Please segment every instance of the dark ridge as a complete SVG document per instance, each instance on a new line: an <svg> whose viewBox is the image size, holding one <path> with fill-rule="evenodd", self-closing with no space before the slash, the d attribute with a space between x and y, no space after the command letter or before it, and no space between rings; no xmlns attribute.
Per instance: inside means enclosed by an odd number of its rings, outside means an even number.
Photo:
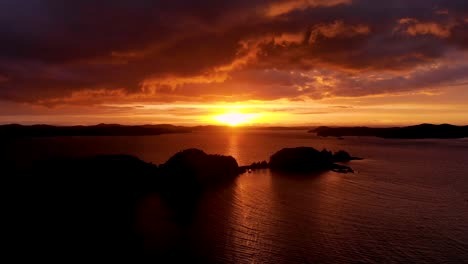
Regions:
<svg viewBox="0 0 468 264"><path fill-rule="evenodd" d="M187 127L176 126L163 124L164 125L152 125L130 126L115 124L101 124L90 126L63 126L41 125L33 125L27 126L16 124L11 124L7 125L0 125L0 136L9 137L42 137L65 136L134 136L157 135L169 133L187 133L191 132L191 129Z"/></svg>
<svg viewBox="0 0 468 264"><path fill-rule="evenodd" d="M401 127L381 128L359 127L336 127L334 128L322 126L308 132L311 133L315 133L319 136L325 137L330 136L336 137L349 136L373 136L383 138L413 139L437 138L438 139L461 138L468 137L468 126L458 126L447 124L436 125L430 124L420 124L420 125Z"/></svg>

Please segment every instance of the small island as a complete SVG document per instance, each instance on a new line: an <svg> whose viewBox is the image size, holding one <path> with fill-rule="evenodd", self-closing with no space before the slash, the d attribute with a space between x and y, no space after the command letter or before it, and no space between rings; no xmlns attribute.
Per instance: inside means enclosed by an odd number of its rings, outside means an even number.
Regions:
<svg viewBox="0 0 468 264"><path fill-rule="evenodd" d="M236 160L232 156L228 156L207 154L203 151L198 149L188 149L177 153L170 158L167 162L159 166L159 175L169 182L175 184L185 182L190 182L191 187L201 187L226 181L233 179L242 172Z"/></svg>
<svg viewBox="0 0 468 264"><path fill-rule="evenodd" d="M354 171L348 166L338 164L335 162L347 162L353 160L357 160L362 158L353 157L345 151L340 151L333 153L325 149L321 151L319 151L311 147L298 147L296 148L285 148L272 155L270 159L269 166L271 170L276 171L292 173L305 173L325 171L329 170L341 173L353 173Z"/></svg>

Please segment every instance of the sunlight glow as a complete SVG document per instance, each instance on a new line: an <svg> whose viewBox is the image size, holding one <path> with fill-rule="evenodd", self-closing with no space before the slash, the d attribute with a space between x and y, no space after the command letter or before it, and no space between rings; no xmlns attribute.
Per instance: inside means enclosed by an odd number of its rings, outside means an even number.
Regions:
<svg viewBox="0 0 468 264"><path fill-rule="evenodd" d="M249 113L233 112L230 112L222 114L214 116L213 115L213 120L220 123L225 124L232 126L236 126L251 123L260 116L259 114Z"/></svg>

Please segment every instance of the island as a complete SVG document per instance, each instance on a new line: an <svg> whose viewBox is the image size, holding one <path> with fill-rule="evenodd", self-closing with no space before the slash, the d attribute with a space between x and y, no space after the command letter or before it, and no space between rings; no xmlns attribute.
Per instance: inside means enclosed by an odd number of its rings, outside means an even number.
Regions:
<svg viewBox="0 0 468 264"><path fill-rule="evenodd" d="M296 148L285 148L273 154L268 161L255 162L246 166L239 166L235 158L231 156L208 154L198 149L186 149L175 154L164 163L159 165L143 161L136 157L128 155L100 155L91 157L71 158L59 158L37 161L25 168L4 168L5 179L17 180L23 182L30 183L33 189L43 191L49 187L60 186L57 190L63 191L63 195L69 195L74 190L91 190L91 193L99 195L109 192L127 197L138 197L150 193L158 193L168 198L194 196L206 189L222 185L233 181L238 175L260 169L269 169L289 173L299 172L303 173L329 170L342 173L354 172L351 168L341 164L337 164L359 159L342 150L334 153L326 149L319 151L311 147L298 147Z"/></svg>
<svg viewBox="0 0 468 264"><path fill-rule="evenodd" d="M329 170L341 173L352 173L354 172L350 167L335 163L338 162L347 162L353 160L357 160L362 158L353 157L343 150L333 153L325 149L321 151L319 151L311 147L297 147L295 148L284 148L273 155L270 158L269 166L271 170L290 173L305 173L325 171Z"/></svg>
<svg viewBox="0 0 468 264"><path fill-rule="evenodd" d="M168 185L175 186L183 185L190 189L201 189L207 186L219 184L233 179L243 172L239 166L235 158L228 156L208 154L201 150L197 149L187 149L177 153L170 158L163 164L159 166L159 175Z"/></svg>
<svg viewBox="0 0 468 264"><path fill-rule="evenodd" d="M324 137L328 137L328 136L340 138L344 136L370 136L383 138L406 139L424 139L431 138L440 139L461 138L468 137L468 126L458 126L447 124L436 125L432 124L420 124L420 125L401 127L380 128L362 127L330 127L322 126L312 130L309 130L309 133L315 133L319 136Z"/></svg>

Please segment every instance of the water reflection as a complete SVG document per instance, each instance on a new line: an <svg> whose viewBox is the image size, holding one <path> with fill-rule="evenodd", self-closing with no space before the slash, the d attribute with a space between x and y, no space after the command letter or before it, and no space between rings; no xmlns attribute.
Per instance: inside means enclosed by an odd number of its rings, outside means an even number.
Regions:
<svg viewBox="0 0 468 264"><path fill-rule="evenodd" d="M335 151L341 149L349 150L353 155L365 157L365 161L353 161L351 166L360 173L346 175L329 173L314 177L300 178L284 175L272 175L267 171L258 171L241 175L232 185L207 193L192 212L196 215L183 225L173 221L173 217L158 197L146 197L137 209L137 231L143 238L143 246L148 252L171 251L175 255L198 256L192 262L209 259L220 262L249 263L350 263L354 262L377 263L467 263L468 212L467 207L468 192L466 142L447 140L437 140L437 145L429 147L413 141L402 141L373 138L348 138L340 141L330 138L317 138L303 132L241 132L233 130L225 133L197 133L151 137L111 137L43 138L2 145L2 151L14 160L20 161L54 154L73 153L91 155L98 153L128 153L158 164L165 162L175 152L188 148L197 147L207 152L233 155L241 165L268 159L269 155L284 147L311 146L319 149L326 147ZM155 255L154 262L159 260Z"/></svg>
<svg viewBox="0 0 468 264"><path fill-rule="evenodd" d="M237 182L235 190L235 198L233 205L233 211L230 221L231 227L229 233L232 260L238 263L248 260L252 263L260 262L264 261L265 250L268 251L271 247L272 241L270 236L273 222L269 221L274 211L271 188L271 181L267 170L259 170L252 173L248 173L241 176Z"/></svg>
<svg viewBox="0 0 468 264"><path fill-rule="evenodd" d="M227 142L226 149L225 153L232 156L241 164L239 161L239 157L241 157L240 152L239 143L239 139L242 135L239 134L240 132L233 130L227 132Z"/></svg>
<svg viewBox="0 0 468 264"><path fill-rule="evenodd" d="M271 251L280 254L283 252L288 252L288 254L282 254L281 261L291 263L313 263L324 260L318 257L316 248L322 244L322 241L317 213L320 206L322 197L314 192L294 191L295 190L316 190L321 185L325 173L319 173L300 175L295 175L280 173L271 173L273 199L275 203L275 213L274 215L276 224L273 233L275 237L274 249Z"/></svg>

